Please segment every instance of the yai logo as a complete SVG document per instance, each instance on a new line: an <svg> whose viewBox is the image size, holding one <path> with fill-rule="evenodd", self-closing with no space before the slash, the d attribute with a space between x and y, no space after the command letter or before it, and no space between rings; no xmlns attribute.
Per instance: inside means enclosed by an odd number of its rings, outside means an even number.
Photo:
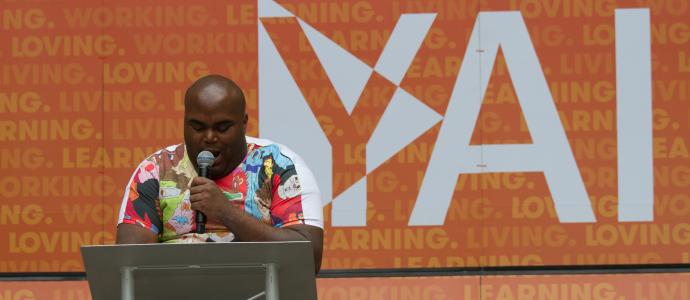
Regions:
<svg viewBox="0 0 690 300"><path fill-rule="evenodd" d="M404 14L400 17L374 66L370 66L273 1L258 0L259 81L259 136L284 142L304 158L317 178L325 205L332 201L332 226L366 226L367 175L415 139L443 119L438 137L408 225L443 225L458 174L490 172L543 172L554 201L555 209L561 222L595 222L588 195L522 16L518 11L479 13L472 32L445 115L441 116L399 86L431 27L436 14ZM618 217L620 221L653 221L653 203L651 65L649 15L648 9L617 9L615 13L618 153ZM294 28L303 32L340 100L339 110L345 117L335 120L336 133L325 134L326 130L308 102L261 19L271 17L295 18ZM491 72L478 70L492 70L499 46L503 52L533 144L469 145ZM358 102L368 93L367 88L373 81L386 82L392 86L381 115L374 122L374 129L364 136L354 134L353 124L343 124L359 110ZM344 152L358 142L362 142L365 161L360 174L352 184L334 192L333 174L343 167Z"/></svg>

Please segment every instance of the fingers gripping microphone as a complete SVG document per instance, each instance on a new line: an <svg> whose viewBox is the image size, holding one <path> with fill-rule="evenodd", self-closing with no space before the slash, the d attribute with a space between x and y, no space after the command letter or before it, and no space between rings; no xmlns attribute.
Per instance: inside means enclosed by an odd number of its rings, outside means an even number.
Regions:
<svg viewBox="0 0 690 300"><path fill-rule="evenodd" d="M198 154L197 159L198 175L205 178L208 178L208 170L212 165L215 158L211 152L207 151L203 151ZM205 231L206 216L202 212L197 210L195 220L196 218L196 233L204 233Z"/></svg>

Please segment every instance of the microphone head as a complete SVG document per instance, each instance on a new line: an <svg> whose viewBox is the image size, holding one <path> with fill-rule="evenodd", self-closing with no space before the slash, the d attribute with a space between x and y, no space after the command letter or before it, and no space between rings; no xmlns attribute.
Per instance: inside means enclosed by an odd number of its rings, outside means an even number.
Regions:
<svg viewBox="0 0 690 300"><path fill-rule="evenodd" d="M215 158L213 154L209 151L204 150L199 153L197 157L197 165L200 169L204 167L208 168L212 166Z"/></svg>

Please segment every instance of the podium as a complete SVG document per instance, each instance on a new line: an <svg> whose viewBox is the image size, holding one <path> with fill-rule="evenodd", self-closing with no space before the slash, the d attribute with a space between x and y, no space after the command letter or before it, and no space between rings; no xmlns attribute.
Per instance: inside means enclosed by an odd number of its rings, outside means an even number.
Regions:
<svg viewBox="0 0 690 300"><path fill-rule="evenodd" d="M220 243L107 245L82 246L81 251L93 300L138 299L295 299L316 299L316 290L312 244L306 241L293 242L242 242Z"/></svg>

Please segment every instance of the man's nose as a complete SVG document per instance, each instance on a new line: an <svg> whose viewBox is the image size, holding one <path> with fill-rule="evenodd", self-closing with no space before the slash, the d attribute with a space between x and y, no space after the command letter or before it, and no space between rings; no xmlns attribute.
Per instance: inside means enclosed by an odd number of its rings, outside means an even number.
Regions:
<svg viewBox="0 0 690 300"><path fill-rule="evenodd" d="M205 129L203 136L204 142L211 143L216 142L218 138L216 132L212 129L207 129L206 131Z"/></svg>

